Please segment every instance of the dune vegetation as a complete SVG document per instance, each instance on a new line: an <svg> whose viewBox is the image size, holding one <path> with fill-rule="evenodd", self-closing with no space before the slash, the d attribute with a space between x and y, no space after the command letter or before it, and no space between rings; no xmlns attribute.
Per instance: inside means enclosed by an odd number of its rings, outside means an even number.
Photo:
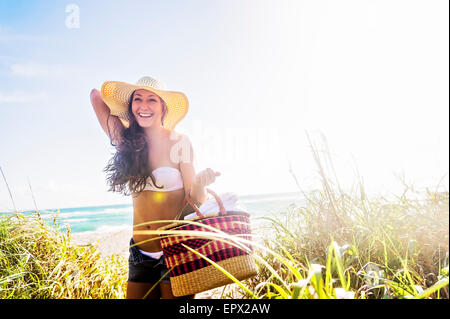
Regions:
<svg viewBox="0 0 450 319"><path fill-rule="evenodd" d="M326 298L369 299L424 298L449 299L449 191L417 191L406 185L403 193L390 200L381 197L368 197L361 181L355 194L342 191L337 180L330 178L317 151L312 148L322 184L322 189L303 194L307 203L302 207L291 206L285 211L262 217L267 231L259 230L255 231L254 257L259 269L257 276L241 281L228 274L236 283L216 289L213 298L257 298L261 299L282 298ZM57 216L51 225L46 224L37 211L30 215L18 213L0 216L0 298L124 298L127 274L127 262L125 258L114 255L102 258L95 244L77 245L71 242L70 230L64 233L59 230Z"/></svg>

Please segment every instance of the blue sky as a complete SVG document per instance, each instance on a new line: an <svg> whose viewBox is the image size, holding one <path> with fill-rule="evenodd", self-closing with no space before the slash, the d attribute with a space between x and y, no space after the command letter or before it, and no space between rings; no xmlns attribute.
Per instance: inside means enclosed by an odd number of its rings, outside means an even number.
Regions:
<svg viewBox="0 0 450 319"><path fill-rule="evenodd" d="M289 162L304 190L321 187L305 131L319 144L322 133L326 138L341 182L351 188L354 183L356 166L371 192L396 192L401 185L395 176L404 173L407 180L419 187L442 185L448 189L448 1L313 1L223 0L205 1L0 1L0 164L6 176L18 209L34 208L28 184L29 178L39 208L48 208L123 203L131 203L131 198L107 192L103 169L114 151L98 123L89 101L89 92L107 80L134 82L146 74L164 81L168 89L185 92L190 102L189 113L176 129L191 136L197 156L196 172L210 167L223 173L211 187L217 191L234 191L240 194L294 191L298 190L289 170ZM80 28L67 28L66 6L71 3L78 5ZM0 184L0 211L13 208L3 180Z"/></svg>

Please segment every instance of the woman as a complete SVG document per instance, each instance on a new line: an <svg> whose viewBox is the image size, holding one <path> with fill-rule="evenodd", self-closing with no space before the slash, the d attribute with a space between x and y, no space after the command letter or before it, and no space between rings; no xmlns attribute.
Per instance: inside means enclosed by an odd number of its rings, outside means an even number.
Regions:
<svg viewBox="0 0 450 319"><path fill-rule="evenodd" d="M133 230L154 230L168 223L144 224L150 221L175 219L185 206L185 195L188 194L199 205L207 199L206 186L214 182L219 173L208 168L195 175L194 160L193 148L187 135L177 133L173 130L176 124L184 117L188 110L188 100L182 92L164 90L160 81L150 77L143 77L135 85L116 81L103 82L101 92L95 89L91 90L91 101L100 124L117 150L105 169L108 174L109 190L129 195L127 188L131 192L133 199ZM152 288L168 270L165 266L159 240L152 240L158 235L133 235L130 244L129 273L127 288L127 299L146 298L154 299L165 298L175 298L172 293L168 274L161 280L158 287ZM184 298L194 298L193 294Z"/></svg>

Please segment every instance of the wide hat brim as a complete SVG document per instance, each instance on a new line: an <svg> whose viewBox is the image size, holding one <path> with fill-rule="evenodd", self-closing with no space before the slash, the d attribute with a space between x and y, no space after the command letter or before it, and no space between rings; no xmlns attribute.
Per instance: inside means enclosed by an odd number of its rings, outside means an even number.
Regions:
<svg viewBox="0 0 450 319"><path fill-rule="evenodd" d="M130 115L128 111L128 106L131 95L136 89L144 89L152 92L160 96L167 106L168 111L164 118L163 127L172 131L178 123L183 119L187 112L189 107L189 103L185 94L181 92L156 89L152 87L144 85L133 84L117 81L106 81L102 84L101 91L101 96L106 105L110 108L111 115L119 116L118 117L127 129L129 126Z"/></svg>

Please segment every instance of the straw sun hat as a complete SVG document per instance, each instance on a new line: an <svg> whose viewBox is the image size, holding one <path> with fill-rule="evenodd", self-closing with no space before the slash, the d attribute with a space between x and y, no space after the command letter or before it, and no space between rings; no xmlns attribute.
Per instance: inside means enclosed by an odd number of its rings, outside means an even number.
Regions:
<svg viewBox="0 0 450 319"><path fill-rule="evenodd" d="M111 114L119 117L124 126L128 128L129 124L130 115L128 111L128 105L132 92L138 89L145 89L158 95L166 103L168 110L167 114L165 115L163 127L168 129L173 130L177 123L183 119L187 112L189 107L188 99L185 94L181 92L165 90L164 84L156 79L145 75L134 84L116 81L107 81L102 84L101 91L101 96L106 105L110 108Z"/></svg>

